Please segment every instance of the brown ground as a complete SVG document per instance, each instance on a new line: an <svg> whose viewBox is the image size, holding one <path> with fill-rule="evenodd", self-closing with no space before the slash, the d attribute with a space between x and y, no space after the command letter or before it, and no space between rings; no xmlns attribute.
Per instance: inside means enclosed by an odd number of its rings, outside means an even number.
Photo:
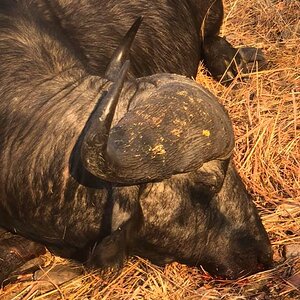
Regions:
<svg viewBox="0 0 300 300"><path fill-rule="evenodd" d="M226 16L222 32L233 45L248 45L262 48L268 61L267 70L257 72L254 67L252 74L242 83L237 80L228 87L222 86L203 74L201 66L197 80L217 94L230 113L235 128L236 138L235 162L248 188L254 196L265 226L271 239L274 251L275 268L237 281L223 281L214 279L200 270L175 263L163 268L159 268L141 259L136 258L129 261L119 275L114 276L97 272L77 275L76 269L70 281L62 285L46 276L34 281L29 278L20 278L18 282L7 285L0 293L0 299L187 299L300 299L300 141L300 0L225 0ZM69 262L47 254L40 262L58 269L59 274L64 274L63 269Z"/></svg>

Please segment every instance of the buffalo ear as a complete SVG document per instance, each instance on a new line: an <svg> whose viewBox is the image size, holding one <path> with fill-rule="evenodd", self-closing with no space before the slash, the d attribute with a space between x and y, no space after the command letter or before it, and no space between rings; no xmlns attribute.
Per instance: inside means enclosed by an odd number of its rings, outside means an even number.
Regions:
<svg viewBox="0 0 300 300"><path fill-rule="evenodd" d="M224 160L215 160L204 163L201 168L194 172L195 178L194 180L197 185L197 191L204 195L208 196L205 198L209 199L213 196L220 192L221 188L222 188L227 171L230 160L230 158Z"/></svg>

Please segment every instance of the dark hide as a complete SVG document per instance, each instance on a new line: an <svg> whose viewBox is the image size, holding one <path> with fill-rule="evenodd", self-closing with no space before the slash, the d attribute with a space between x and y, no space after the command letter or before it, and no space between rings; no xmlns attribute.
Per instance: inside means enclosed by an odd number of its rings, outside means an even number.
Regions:
<svg viewBox="0 0 300 300"><path fill-rule="evenodd" d="M50 19L59 22L68 37L80 52L91 71L96 74L103 74L115 48L119 45L122 38L135 20L137 16L143 16L144 19L131 52L131 62L134 75L140 77L162 72L175 73L190 76L195 76L201 55L201 42L203 38L201 34L201 25L204 29L205 36L213 36L218 34L222 22L223 14L222 1L209 0L205 1L192 0L178 1L153 1L141 0L137 1L119 0L106 1L92 0L77 0L73 1L63 0L33 0L40 6L42 13ZM205 23L202 22L206 18Z"/></svg>
<svg viewBox="0 0 300 300"><path fill-rule="evenodd" d="M138 77L162 72L175 73L195 78L199 61L202 60L212 75L223 82L230 82L238 72L237 65L242 70L247 71L246 61L255 61L256 57L248 57L243 60L237 49L231 46L224 38L218 37L223 18L223 5L221 0L150 1L144 0L135 1L121 0L104 1L94 0L77 0L73 1L63 0L33 0L45 17L52 22L59 23L70 40L76 46L77 52L84 61L89 71L95 74L103 74L114 50L120 42L126 31L138 16L143 16L144 20L138 34L130 56L132 67L131 72ZM257 53L257 48L249 51L253 54ZM259 57L259 61L263 61L263 57Z"/></svg>
<svg viewBox="0 0 300 300"><path fill-rule="evenodd" d="M260 263L268 266L271 262L270 243L253 204L229 158L233 147L232 129L226 113L210 93L199 86L197 99L190 99L191 87L197 84L179 75L161 74L135 79L134 75L143 76L163 71L195 76L202 46L198 30L206 11L197 10L197 2L171 1L168 7L160 7L165 1L138 2L114 1L61 1L69 4L67 10L62 6L55 5L46 10L46 2L2 0L0 4L0 190L0 226L45 244L65 256L85 260L97 266L120 265L127 255L138 254L160 263L176 260L194 265L202 265L213 274L234 278L257 271ZM184 135L170 144L182 157L160 167L162 175L148 183L143 176L142 184L126 186L112 180L101 180L84 168L80 157L81 143L96 116L97 108L116 84L104 76L109 59L125 32L139 14L144 14L144 22L133 45L131 79L125 81L114 117L112 131L121 124L128 128L130 120L123 124L128 116L148 113L151 118L156 117L155 112L148 109L152 105L149 89L157 88L157 99L167 106L164 126L172 125L191 103L204 102L215 108L220 125L212 121L211 128L224 127L227 135L216 140L203 127L202 109L190 111L197 115L186 122L197 133L189 139L189 127L183 129ZM222 19L222 10L213 16L205 30L206 34L217 35ZM186 87L185 94L169 91L173 106L168 106L168 97L160 89L167 79L177 92L179 87ZM134 169L136 157L130 148L128 161L115 162L117 166L124 162ZM143 169L139 167L128 175L135 179ZM215 153L202 147L208 137L207 147L222 149ZM137 132L143 129L144 121L137 121ZM158 126L152 128L154 133L164 129ZM142 139L141 145L150 145L148 140ZM189 145L191 150L185 151L183 145ZM35 9L37 3L41 4L39 11ZM216 0L216 5L220 8L222 3ZM217 117L210 112L211 120ZM126 173L121 179L126 180Z"/></svg>

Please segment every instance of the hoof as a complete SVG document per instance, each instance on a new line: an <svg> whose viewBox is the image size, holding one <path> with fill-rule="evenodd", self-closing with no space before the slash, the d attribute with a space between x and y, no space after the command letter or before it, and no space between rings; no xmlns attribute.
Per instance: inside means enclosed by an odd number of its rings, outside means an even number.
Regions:
<svg viewBox="0 0 300 300"><path fill-rule="evenodd" d="M259 70L265 69L267 62L265 59L261 49L253 47L243 47L238 49L238 53L239 53L244 63L245 70L241 70L245 73L249 73L254 71Z"/></svg>
<svg viewBox="0 0 300 300"><path fill-rule="evenodd" d="M240 73L248 73L258 69L265 67L266 63L261 50L256 48L250 47L245 47L238 49L234 48L226 39L218 36L206 38L203 43L203 60L206 67L211 74L215 79L219 81L223 84L228 84Z"/></svg>

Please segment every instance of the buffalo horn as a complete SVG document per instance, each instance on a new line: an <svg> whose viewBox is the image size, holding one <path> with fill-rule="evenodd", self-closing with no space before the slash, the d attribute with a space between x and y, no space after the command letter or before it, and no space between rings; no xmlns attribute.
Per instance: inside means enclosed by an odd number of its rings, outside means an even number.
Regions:
<svg viewBox="0 0 300 300"><path fill-rule="evenodd" d="M105 96L100 98L96 107L87 123L87 124L81 146L81 157L84 167L93 174L96 174L106 180L111 180L109 175L110 169L109 157L107 153L107 144L110 132L111 126L115 111L123 85L130 65L130 61L126 61L123 65L121 69L117 80L114 82ZM99 174L99 170L101 170L101 174Z"/></svg>
<svg viewBox="0 0 300 300"><path fill-rule="evenodd" d="M120 70L125 61L129 59L129 55L131 47L137 32L141 24L143 18L142 17L138 17L124 37L118 48L115 51L111 59L106 71L105 76L108 80L115 81L116 79L119 75Z"/></svg>

